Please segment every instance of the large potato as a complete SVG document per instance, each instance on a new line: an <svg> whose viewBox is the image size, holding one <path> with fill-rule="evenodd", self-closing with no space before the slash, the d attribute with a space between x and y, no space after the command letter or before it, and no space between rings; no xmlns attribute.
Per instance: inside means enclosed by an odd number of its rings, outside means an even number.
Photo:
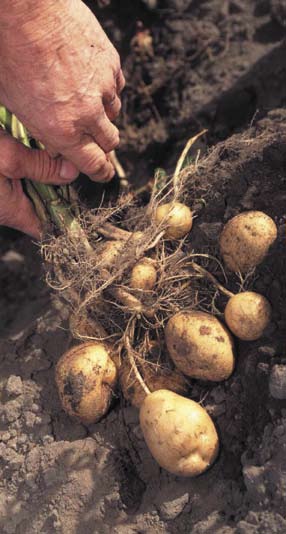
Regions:
<svg viewBox="0 0 286 534"><path fill-rule="evenodd" d="M140 423L143 434L151 453L161 467L176 475L189 477L199 475L209 468L216 458L219 450L219 439L214 425L208 414L198 403L167 390L159 390L148 395L145 399L140 410Z"/></svg>
<svg viewBox="0 0 286 534"><path fill-rule="evenodd" d="M170 318L165 329L165 337L168 350L171 357L178 369L188 376L199 379L214 381L219 381L227 379L232 373L234 366L233 342L230 334L224 326L219 322L217 318L207 313L198 311L182 311Z"/></svg>
<svg viewBox="0 0 286 534"><path fill-rule="evenodd" d="M245 273L255 267L262 262L268 252L269 248L273 243L277 237L277 229L275 223L269 216L262 212L258 211L248 211L240 214L231 219L225 226L220 237L220 248L221 254L226 265L230 271Z"/></svg>
<svg viewBox="0 0 286 534"><path fill-rule="evenodd" d="M248 291L237 294L231 297L226 306L225 311L225 320L230 330L240 339L250 341L255 340L261 337L271 318L271 306L267 299L263 296L254 292Z"/></svg>
<svg viewBox="0 0 286 534"><path fill-rule="evenodd" d="M56 381L61 402L64 409L69 415L77 417L85 424L95 423L103 417L109 408L113 395L117 380L117 372L116 367L111 358L107 347L102 343L85 343L71 349L62 355L56 366Z"/></svg>
<svg viewBox="0 0 286 534"><path fill-rule="evenodd" d="M159 366L150 365L146 364L138 366L145 383L151 392L161 389L167 389L182 394L186 394L189 386L186 378L177 370L172 370L168 368ZM139 409L146 396L146 393L131 368L128 360L124 360L120 368L119 375L119 380L124 398Z"/></svg>

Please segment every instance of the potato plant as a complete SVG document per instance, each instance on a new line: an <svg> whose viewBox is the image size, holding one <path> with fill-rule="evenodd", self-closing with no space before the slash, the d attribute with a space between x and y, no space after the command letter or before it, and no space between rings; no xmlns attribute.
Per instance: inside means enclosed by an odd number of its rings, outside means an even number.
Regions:
<svg viewBox="0 0 286 534"><path fill-rule="evenodd" d="M26 189L46 229L41 248L47 274L47 283L64 298L71 311L70 329L74 337L84 343L73 348L61 357L56 368L56 380L62 405L68 414L87 424L96 422L108 412L119 381L126 400L140 409L140 424L148 447L160 465L172 473L183 476L197 476L210 467L217 457L219 446L217 432L207 412L199 405L188 398L190 378L217 382L230 378L235 366L233 339L227 327L212 313L217 292L223 293L229 300L225 308L225 323L239 339L252 340L262 335L270 319L270 306L264 297L249 291L235 295L218 281L211 271L213 258L206 252L192 251L191 234L195 214L189 181L197 165L182 169L187 151L198 136L188 142L180 157L173 177L159 188L156 180L147 206L128 193L121 196L115 206L106 205L96 210L84 210L70 187L58 188L27 182ZM246 212L235 217L226 224L219 242L220 252L227 268L242 275L263 261L277 234L275 222L262 212ZM7 112L4 123L16 136L29 145L29 137L22 125Z"/></svg>

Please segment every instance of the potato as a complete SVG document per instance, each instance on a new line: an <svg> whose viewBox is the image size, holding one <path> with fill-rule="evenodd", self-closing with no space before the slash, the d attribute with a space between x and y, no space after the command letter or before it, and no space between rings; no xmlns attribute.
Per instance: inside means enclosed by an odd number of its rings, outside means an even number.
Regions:
<svg viewBox="0 0 286 534"><path fill-rule="evenodd" d="M241 340L253 341L261 337L271 318L271 306L267 299L263 296L257 293L250 291L237 294L231 297L226 306L225 311L225 320L230 330Z"/></svg>
<svg viewBox="0 0 286 534"><path fill-rule="evenodd" d="M166 239L179 239L183 237L190 231L192 227L193 221L192 213L188 206L178 202L172 202L160 205L156 210L155 217L155 221L157 225L166 226L166 230L165 235Z"/></svg>
<svg viewBox="0 0 286 534"><path fill-rule="evenodd" d="M142 431L150 452L161 467L176 475L190 477L199 475L209 468L216 459L219 448L218 436L214 425L208 414L198 403L167 390L159 390L147 395L140 409L140 423Z"/></svg>
<svg viewBox="0 0 286 534"><path fill-rule="evenodd" d="M262 212L258 211L248 211L240 214L231 219L225 226L220 237L220 251L227 268L231 271L245 273L260 264L268 253L269 248L277 238L277 229L275 223L269 216Z"/></svg>
<svg viewBox="0 0 286 534"><path fill-rule="evenodd" d="M234 366L233 341L230 334L217 318L207 313L199 311L182 311L170 318L165 329L165 337L168 351L173 361L180 371L186 375L198 379L214 381L219 381L227 379L232 373Z"/></svg>
<svg viewBox="0 0 286 534"><path fill-rule="evenodd" d="M186 378L177 370L171 370L171 369L153 365L146 364L138 368L145 383L151 392L161 389L167 389L182 394L186 394L188 390L188 383ZM131 368L128 361L124 360L120 368L119 375L119 380L124 398L134 406L140 408L146 396L146 394Z"/></svg>
<svg viewBox="0 0 286 534"><path fill-rule="evenodd" d="M156 284L157 278L157 272L153 261L149 258L144 258L138 262L133 268L131 272L130 281L130 287L134 289L141 290L152 290Z"/></svg>
<svg viewBox="0 0 286 534"><path fill-rule="evenodd" d="M56 366L56 382L61 402L64 409L70 416L75 416L82 422L86 424L94 423L100 420L107 412L111 403L117 380L117 372L116 367L111 358L107 347L102 343L85 343L74 347L62 355Z"/></svg>

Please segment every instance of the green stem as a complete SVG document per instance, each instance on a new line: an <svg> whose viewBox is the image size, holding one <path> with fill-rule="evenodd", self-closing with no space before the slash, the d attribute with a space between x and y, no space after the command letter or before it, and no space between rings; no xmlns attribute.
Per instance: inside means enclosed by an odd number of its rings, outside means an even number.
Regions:
<svg viewBox="0 0 286 534"><path fill-rule="evenodd" d="M78 216L78 206L72 207L70 199L76 200L76 196L70 186L51 186L35 181L31 182L25 178L24 182L26 191L33 203L36 213L43 224L46 225L49 218L59 230L68 230L71 236L81 240L87 251L91 253L92 249L87 239L84 231L73 212L73 209ZM21 122L3 106L0 104L0 125L26 146L31 147L27 131ZM37 144L40 149L44 148L42 144L38 142Z"/></svg>

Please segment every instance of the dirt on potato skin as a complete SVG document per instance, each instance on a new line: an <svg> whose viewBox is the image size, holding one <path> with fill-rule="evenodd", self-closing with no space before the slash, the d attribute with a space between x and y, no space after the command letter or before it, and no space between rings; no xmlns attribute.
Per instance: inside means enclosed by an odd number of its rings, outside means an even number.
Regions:
<svg viewBox="0 0 286 534"><path fill-rule="evenodd" d="M84 426L70 419L61 409L54 380L55 366L60 356L73 343L67 328L67 310L52 297L41 278L40 257L28 238L5 230L1 234L0 282L1 286L0 399L0 531L6 534L110 534L168 533L173 534L279 534L286 531L285 505L286 373L285 340L286 336L285 231L286 209L286 111L282 107L286 101L285 45L280 41L284 26L273 17L272 2L225 2L219 1L189 2L161 1L162 12L150 11L138 0L112 3L98 12L111 36L120 30L116 43L120 45L130 73L135 66L135 55L129 48L137 17L150 22L152 33L158 34L156 47L162 42L162 53L148 64L151 71L165 56L170 70L171 58L176 64L175 40L186 39L187 23L213 24L224 5L228 5L232 13L230 24L236 27L225 55L211 61L203 54L179 75L174 69L168 80L162 84L160 98L169 106L162 114L166 135L154 140L158 124L144 118L145 101L139 97L138 112L129 102L130 93L136 90L136 77L131 76L125 99L127 123L122 122L123 144L121 155L127 168L135 169L139 180L156 165L172 164L176 159L180 144L204 125L211 130L203 144L214 145L202 160L197 175L197 201L206 198L206 206L199 211L191 235L191 245L200 252L211 247L216 251L218 237L223 223L242 210L260 209L274 218L278 228L278 239L267 258L249 281L250 286L267 297L273 308L272 322L263 339L252 343L236 342L237 360L235 372L228 381L216 385L193 381L192 399L202 402L215 422L221 441L220 456L211 470L196 479L180 479L160 469L147 450L139 426L137 410L119 400L106 418L96 425ZM237 101L237 93L227 99L221 92L240 88L244 79L251 80L256 90L255 104L238 125L232 117L231 108ZM271 37L274 23L280 28L275 41L261 42L255 38L259 29L264 36L268 25ZM236 290L241 282L234 275L228 281L230 288ZM185 45L178 47L178 63L184 61ZM281 367L285 381L274 380ZM260 109L250 129L249 124L256 109ZM173 30L166 29L169 19ZM136 129L130 137L130 125ZM238 105L238 115L244 105Z"/></svg>

